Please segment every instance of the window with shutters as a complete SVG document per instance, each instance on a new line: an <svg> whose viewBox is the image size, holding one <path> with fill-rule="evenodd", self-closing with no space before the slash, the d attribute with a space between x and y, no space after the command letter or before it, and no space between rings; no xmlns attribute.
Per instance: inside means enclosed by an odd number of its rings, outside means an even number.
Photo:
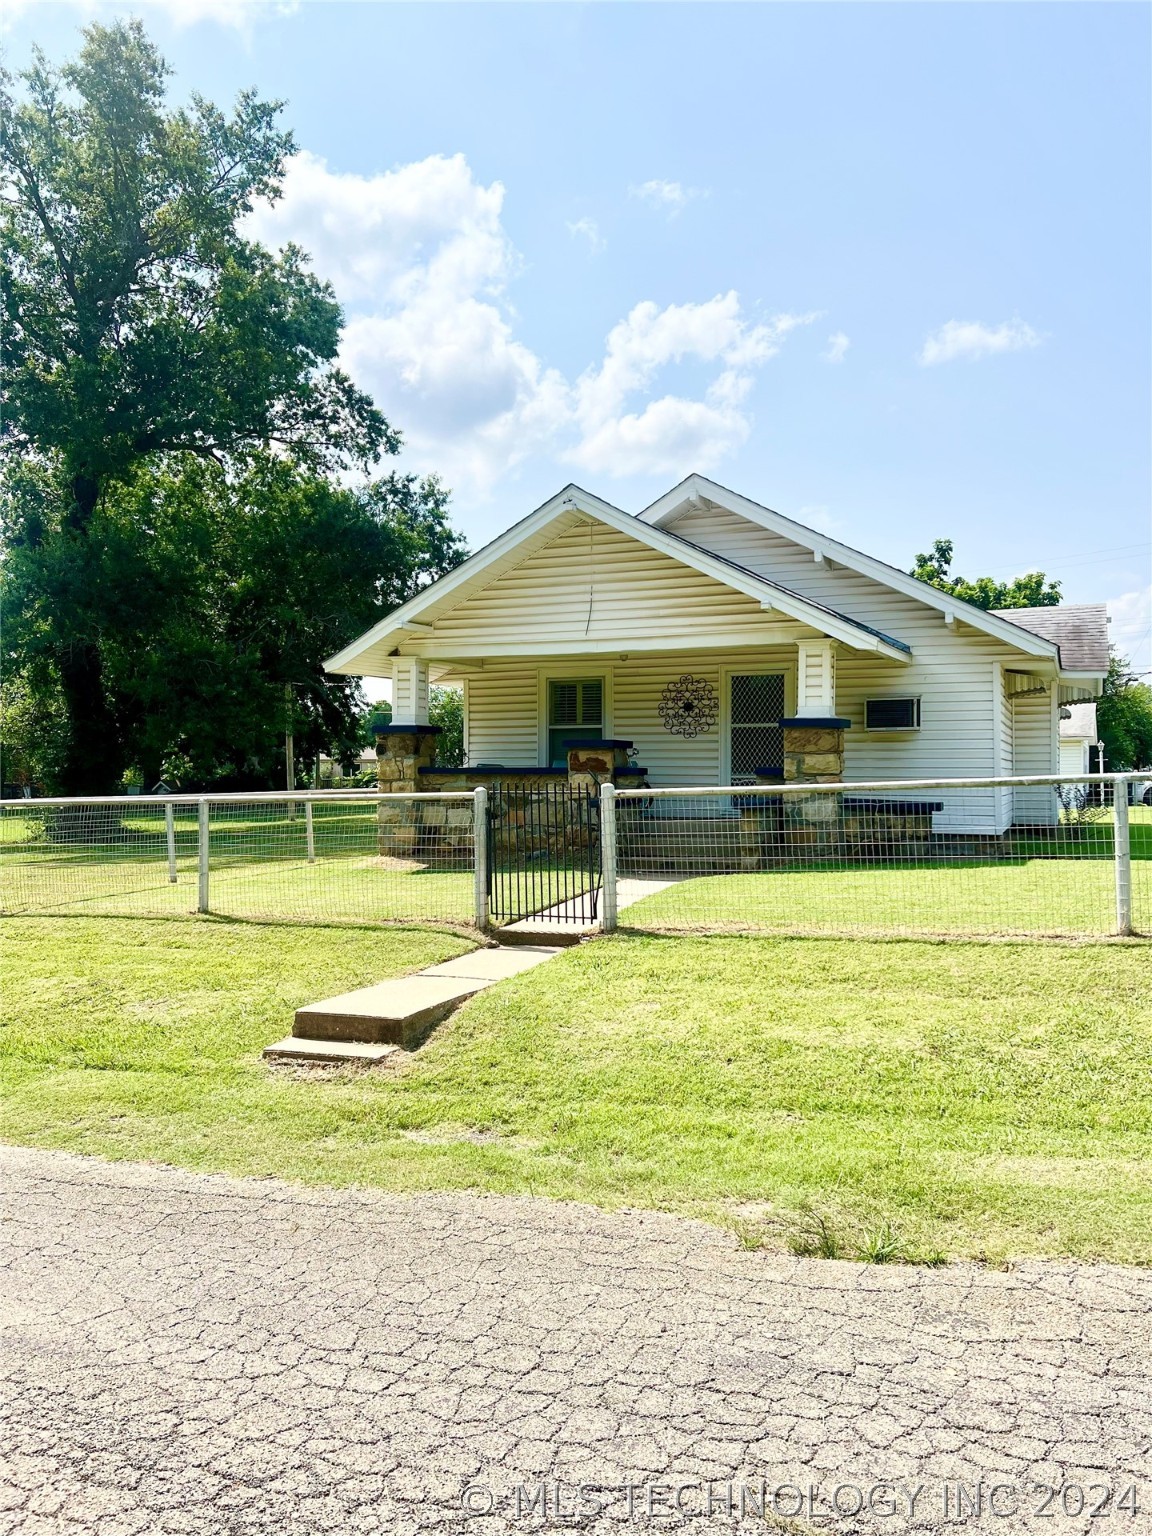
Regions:
<svg viewBox="0 0 1152 1536"><path fill-rule="evenodd" d="M567 761L566 741L601 739L604 732L603 703L604 687L602 678L590 679L553 679L548 684L548 727L549 761L552 766L565 766Z"/></svg>

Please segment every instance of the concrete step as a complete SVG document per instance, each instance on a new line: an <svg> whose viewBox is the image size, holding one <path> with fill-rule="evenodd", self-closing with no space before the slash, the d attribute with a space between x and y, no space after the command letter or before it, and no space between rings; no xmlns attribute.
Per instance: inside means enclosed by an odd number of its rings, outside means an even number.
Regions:
<svg viewBox="0 0 1152 1536"><path fill-rule="evenodd" d="M416 975L387 981L302 1007L296 1011L293 1034L298 1038L379 1043L410 1046L470 997L492 983L482 978Z"/></svg>
<svg viewBox="0 0 1152 1536"><path fill-rule="evenodd" d="M303 1042L356 1042L389 1048L413 1046L464 1001L487 987L545 962L557 953L557 945L534 943L514 951L496 947L480 948L407 977L392 979L305 1006L296 1011L292 1037Z"/></svg>
<svg viewBox="0 0 1152 1536"><path fill-rule="evenodd" d="M502 949L515 947L548 948L554 952L558 949L575 946L598 930L592 925L585 927L559 921L551 922L544 920L526 919L512 924L492 930L492 936Z"/></svg>
<svg viewBox="0 0 1152 1536"><path fill-rule="evenodd" d="M400 1047L390 1044L374 1044L356 1041L327 1041L290 1036L263 1048L263 1059L284 1064L343 1064L371 1066L386 1061L398 1053Z"/></svg>

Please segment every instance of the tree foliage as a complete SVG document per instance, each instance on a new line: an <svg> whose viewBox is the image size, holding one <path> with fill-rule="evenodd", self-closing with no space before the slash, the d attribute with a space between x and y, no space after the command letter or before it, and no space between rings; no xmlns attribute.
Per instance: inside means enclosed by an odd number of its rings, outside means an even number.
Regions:
<svg viewBox="0 0 1152 1536"><path fill-rule="evenodd" d="M230 117L197 96L180 109L165 105L166 66L137 21L88 28L79 58L57 70L39 56L23 77L21 95L7 74L0 81L0 282L5 314L3 422L5 456L20 468L9 476L9 495L58 498L62 507L36 523L30 507L20 504L21 537L41 539L42 576L73 606L37 603L38 661L25 672L26 686L35 687L39 665L54 674L66 722L56 777L66 793L113 790L125 765L123 730L103 667L120 643L108 633L106 604L99 588L115 552L125 561L116 589L131 592L141 556L132 546L150 530L126 522L129 507L142 511L140 469L177 457L242 472L245 459L274 449L315 473L348 465L369 466L400 441L371 402L335 364L342 318L332 290L315 278L298 248L274 255L245 238L240 225L257 198L276 198L292 137L277 126L279 106L245 92Z"/></svg>
<svg viewBox="0 0 1152 1536"><path fill-rule="evenodd" d="M6 582L13 614L4 634L5 661L15 683L4 729L5 747L29 776L53 783L67 749L67 718L57 660L59 643L91 646L98 655L118 755L148 788L162 777L188 785L281 783L286 684L291 689L291 721L302 766L320 750L356 756L362 707L357 679L326 675L322 660L463 557L465 547L447 523L446 494L436 480L393 474L354 492L282 460L263 455L235 476L211 462L171 463L165 472L140 471L100 500L78 561L76 548L49 521L66 503L53 495L15 497Z"/></svg>
<svg viewBox="0 0 1152 1536"><path fill-rule="evenodd" d="M429 722L441 728L436 743L436 764L448 767L458 767L464 764L464 716L462 691L458 688L433 686L430 690L429 709Z"/></svg>
<svg viewBox="0 0 1152 1536"><path fill-rule="evenodd" d="M1129 662L1113 650L1101 697L1097 706L1097 731L1104 748L1105 770L1118 772L1152 767L1152 688L1142 682L1131 672Z"/></svg>
<svg viewBox="0 0 1152 1536"><path fill-rule="evenodd" d="M953 541L944 539L936 539L930 552L918 554L911 574L920 580L984 610L1058 605L1061 600L1060 582L1047 580L1044 572L1032 572L1003 583L986 576L972 580L952 575Z"/></svg>

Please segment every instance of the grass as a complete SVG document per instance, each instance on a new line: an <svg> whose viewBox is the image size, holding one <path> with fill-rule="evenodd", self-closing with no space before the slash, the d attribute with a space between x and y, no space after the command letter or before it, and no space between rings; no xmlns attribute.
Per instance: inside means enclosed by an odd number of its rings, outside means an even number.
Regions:
<svg viewBox="0 0 1152 1536"><path fill-rule="evenodd" d="M258 1050L286 1030L294 1005L458 953L467 941L427 931L75 918L10 918L0 928L5 956L0 1132L9 1141L200 1168L396 1190L485 1189L681 1211L730 1226L747 1246L798 1246L880 1261L1058 1253L1152 1263L1152 957L1146 944L926 943L620 935L582 946L471 1001L401 1071L297 1075L265 1069Z"/></svg>

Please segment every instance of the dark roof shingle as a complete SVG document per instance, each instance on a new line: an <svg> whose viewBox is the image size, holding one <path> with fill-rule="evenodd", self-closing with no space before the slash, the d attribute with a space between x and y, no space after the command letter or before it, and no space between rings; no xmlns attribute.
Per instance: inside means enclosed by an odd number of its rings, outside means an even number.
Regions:
<svg viewBox="0 0 1152 1536"><path fill-rule="evenodd" d="M992 610L999 617L1045 639L1055 642L1060 650L1060 665L1063 670L1101 675L1106 673L1109 659L1107 610L1105 604L1061 605L1054 606Z"/></svg>

